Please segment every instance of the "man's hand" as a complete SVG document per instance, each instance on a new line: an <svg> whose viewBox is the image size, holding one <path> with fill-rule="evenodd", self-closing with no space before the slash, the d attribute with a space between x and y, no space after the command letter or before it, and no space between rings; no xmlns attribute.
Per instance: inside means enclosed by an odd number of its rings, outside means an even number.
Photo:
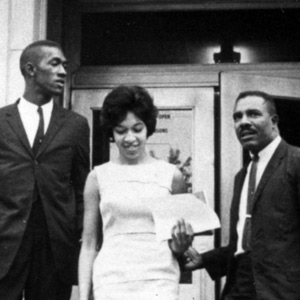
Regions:
<svg viewBox="0 0 300 300"><path fill-rule="evenodd" d="M184 253L189 247L192 243L193 239L193 230L190 224L185 222L182 218L181 220L177 221L177 223L172 229L172 238L169 242L169 246L174 255L178 257L184 254Z"/></svg>
<svg viewBox="0 0 300 300"><path fill-rule="evenodd" d="M183 265L183 269L187 271L192 271L194 270L203 268L203 260L202 255L197 252L193 247L189 247L189 249L185 252L184 257L185 255L185 260Z"/></svg>

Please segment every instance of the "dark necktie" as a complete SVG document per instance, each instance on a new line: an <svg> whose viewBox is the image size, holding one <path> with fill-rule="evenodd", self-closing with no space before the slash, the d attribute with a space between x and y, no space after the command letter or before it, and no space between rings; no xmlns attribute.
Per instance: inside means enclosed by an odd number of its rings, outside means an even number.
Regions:
<svg viewBox="0 0 300 300"><path fill-rule="evenodd" d="M252 210L254 195L255 195L256 181L257 166L259 158L257 154L252 157L252 164L249 176L248 194L247 199L247 213L244 228L242 242L242 247L246 252L252 250L251 245L251 218Z"/></svg>
<svg viewBox="0 0 300 300"><path fill-rule="evenodd" d="M33 145L32 149L34 154L35 155L36 155L42 143L44 136L44 122L43 111L41 107L42 106L39 106L37 112L38 110L39 117L39 121L38 128Z"/></svg>

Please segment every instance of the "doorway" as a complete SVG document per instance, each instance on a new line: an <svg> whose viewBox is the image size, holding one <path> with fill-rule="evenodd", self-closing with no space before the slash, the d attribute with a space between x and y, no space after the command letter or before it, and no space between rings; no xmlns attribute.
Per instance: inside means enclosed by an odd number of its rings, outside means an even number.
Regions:
<svg viewBox="0 0 300 300"><path fill-rule="evenodd" d="M299 118L300 114L300 99L293 99L289 98L283 99L277 96L274 100L277 111L279 118L279 128L281 137L288 143L295 146L300 147L300 122Z"/></svg>
<svg viewBox="0 0 300 300"><path fill-rule="evenodd" d="M187 182L190 187L190 192L204 191L208 205L215 209L215 122L214 118L215 104L215 92L213 87L148 87L147 89L152 96L159 111L158 122L156 132L148 141L148 147L153 156L163 159L175 164L185 173ZM114 144L109 145L101 133L99 122L99 117L104 98L112 89L102 88L104 89L73 89L72 94L72 110L84 115L88 119L92 132L91 147L93 151L93 165L109 160L109 156L115 155ZM204 270L197 270L182 277L180 288L180 300L198 300L215 299L215 290L214 283ZM193 246L200 252L204 252L214 247L214 234L195 237ZM102 151L107 153L103 155Z"/></svg>
<svg viewBox="0 0 300 300"><path fill-rule="evenodd" d="M299 145L299 134L300 126L299 122L300 102L300 80L296 78L292 78L269 76L265 76L253 74L245 74L234 72L222 72L220 78L221 100L221 160L220 167L222 176L221 179L221 212L222 234L222 245L227 245L229 240L229 215L233 190L234 178L236 174L241 168L244 162L245 155L236 137L234 129L232 116L235 101L240 92L252 90L259 90L268 93L274 98L278 111L280 120L279 127L281 130L282 137L292 144Z"/></svg>

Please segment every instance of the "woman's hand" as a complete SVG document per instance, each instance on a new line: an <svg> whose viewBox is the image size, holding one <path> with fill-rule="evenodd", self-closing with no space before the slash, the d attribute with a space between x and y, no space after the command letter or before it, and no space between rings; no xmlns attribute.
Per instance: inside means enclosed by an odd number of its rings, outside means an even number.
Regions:
<svg viewBox="0 0 300 300"><path fill-rule="evenodd" d="M169 242L169 246L174 255L178 257L184 254L192 243L193 239L193 230L190 224L185 222L183 219L177 221L177 224L173 226L172 231L172 238Z"/></svg>

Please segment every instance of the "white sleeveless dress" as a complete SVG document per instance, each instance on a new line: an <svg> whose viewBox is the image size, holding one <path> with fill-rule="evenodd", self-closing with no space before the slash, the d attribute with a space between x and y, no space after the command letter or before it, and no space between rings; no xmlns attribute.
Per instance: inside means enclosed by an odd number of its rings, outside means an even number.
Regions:
<svg viewBox="0 0 300 300"><path fill-rule="evenodd" d="M104 238L102 247L94 262L93 271L93 287L95 300L177 300L179 285L179 267L176 259L169 248L167 241L159 243L156 239L153 217L144 202L156 197L163 197L170 194L172 181L176 167L166 162L158 160L152 163L136 165L121 165L111 162L95 167L101 196L100 209L103 225L103 234Z"/></svg>

